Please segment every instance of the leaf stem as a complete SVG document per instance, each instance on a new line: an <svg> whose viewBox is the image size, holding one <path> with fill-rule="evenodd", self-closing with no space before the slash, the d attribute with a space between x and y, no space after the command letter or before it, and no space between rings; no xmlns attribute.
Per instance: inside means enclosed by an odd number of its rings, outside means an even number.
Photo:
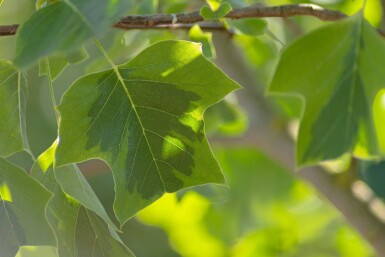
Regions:
<svg viewBox="0 0 385 257"><path fill-rule="evenodd" d="M107 52L101 44L95 37L94 40L94 41L99 50L100 50L111 66L111 67L115 69L116 65L115 64L112 60L110 56L109 56Z"/></svg>
<svg viewBox="0 0 385 257"><path fill-rule="evenodd" d="M59 125L60 117L59 119L59 114L57 109L57 105L55 97L54 92L53 86L51 73L50 68L50 66L48 58L45 58L45 62L47 70L48 80L49 87L51 100L54 110L55 117L56 119L57 125Z"/></svg>

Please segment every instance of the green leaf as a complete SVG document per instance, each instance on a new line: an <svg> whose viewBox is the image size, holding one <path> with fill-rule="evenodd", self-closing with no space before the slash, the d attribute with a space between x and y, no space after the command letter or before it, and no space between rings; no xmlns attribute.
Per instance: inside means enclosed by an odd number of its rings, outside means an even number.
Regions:
<svg viewBox="0 0 385 257"><path fill-rule="evenodd" d="M66 54L57 54L53 56L45 58L40 60L39 65L39 76L46 75L48 76L48 68L51 75L51 78L53 82L64 70L69 64L75 64L79 63L88 58L88 54L86 50L83 48L80 49L78 49L70 51Z"/></svg>
<svg viewBox="0 0 385 257"><path fill-rule="evenodd" d="M205 57L210 58L215 58L216 54L215 49L215 47L212 41L212 33L208 32L207 33L203 32L198 24L195 24L189 31L189 37L191 41L202 43L202 50Z"/></svg>
<svg viewBox="0 0 385 257"><path fill-rule="evenodd" d="M206 6L202 6L200 10L200 14L205 20L212 19L217 19L222 18L232 10L232 8L230 4L226 2L222 2L224 3L221 3L217 10L212 10L210 7Z"/></svg>
<svg viewBox="0 0 385 257"><path fill-rule="evenodd" d="M58 254L56 248L51 246L21 246L15 257L58 257Z"/></svg>
<svg viewBox="0 0 385 257"><path fill-rule="evenodd" d="M300 126L297 145L297 164L301 166L316 163L320 161L334 159L346 153L353 153L356 157L367 158L381 155L375 127L372 106L379 89L384 88L385 74L382 69L385 65L385 41L369 26L360 13L351 17L321 28L296 41L284 51L269 91L270 93L287 94L293 94L303 98L306 105ZM384 117L385 112L380 116Z"/></svg>
<svg viewBox="0 0 385 257"><path fill-rule="evenodd" d="M206 132L208 135L217 133L225 135L238 135L246 131L248 124L247 116L245 112L236 104L224 99L218 103L208 109L205 113L205 124Z"/></svg>
<svg viewBox="0 0 385 257"><path fill-rule="evenodd" d="M45 7L40 9L30 16L28 20L22 24L18 31L16 46L16 52L15 63L18 67L25 68L29 66L42 57L57 52L64 52L78 47L93 36L99 36L105 33L108 28L119 18L126 12L131 5L131 1L121 0L114 1L102 0L64 0L49 4Z"/></svg>
<svg viewBox="0 0 385 257"><path fill-rule="evenodd" d="M94 211L98 215L112 228L117 229L115 225L111 220L105 210L103 206L100 202L95 193L81 172L76 165L68 165L66 166L60 167L55 170L55 176L58 183L61 187L64 192L72 197L76 200L83 206L88 209Z"/></svg>
<svg viewBox="0 0 385 257"><path fill-rule="evenodd" d="M55 238L50 227L45 218L45 209L51 194L46 190L37 182L25 173L24 171L1 158L0 159L0 257L14 257L20 246L29 245L47 245L56 246Z"/></svg>
<svg viewBox="0 0 385 257"><path fill-rule="evenodd" d="M57 140L44 153L40 155L37 162L32 170L32 175L40 181L47 188L49 188L54 195L49 202L46 211L48 220L55 232L58 243L58 252L60 257L104 256L114 256L123 257L134 256L131 252L121 241L119 237L113 229L117 228L108 216L96 195L78 168L74 165L69 165L60 167L53 171L52 167L54 155L57 145Z"/></svg>
<svg viewBox="0 0 385 257"><path fill-rule="evenodd" d="M238 88L238 85L202 56L200 45L183 41L163 41L146 49L130 62L106 71L88 75L75 82L65 94L59 107L62 119L59 128L60 141L56 154L56 165L60 166L93 158L99 158L105 160L113 170L116 193L114 207L118 219L122 224L135 213L157 199L166 192L174 192L183 188L211 182L223 183L224 179L219 166L212 154L204 133L203 113L206 108L218 101L228 93Z"/></svg>
<svg viewBox="0 0 385 257"><path fill-rule="evenodd" d="M91 187L81 172L76 165L67 165L62 167L56 168L53 173L52 167L54 159L54 155L57 147L57 139L44 153L39 156L37 161L32 169L32 176L42 183L46 188L52 192L55 191L56 184L59 184L64 193L68 195L86 208L93 211L98 215L112 228L117 229L115 225L111 220Z"/></svg>
<svg viewBox="0 0 385 257"><path fill-rule="evenodd" d="M383 186L385 179L385 161L376 162L368 161L360 161L359 164L358 169L360 174L360 178L365 182L376 195L378 197L382 199L385 199L385 191Z"/></svg>
<svg viewBox="0 0 385 257"><path fill-rule="evenodd" d="M265 20L254 18L246 18L242 19L236 20L227 19L226 22L227 28L236 32L234 33L254 36L258 36L264 34L267 26L267 22Z"/></svg>
<svg viewBox="0 0 385 257"><path fill-rule="evenodd" d="M57 147L58 141L59 140L55 140L53 144L44 152L38 157L31 170L31 176L41 183L48 191L53 192L55 191L56 184L56 179L54 175L54 173L52 169L50 169L53 164L55 152Z"/></svg>
<svg viewBox="0 0 385 257"><path fill-rule="evenodd" d="M85 208L65 194L58 187L47 208L47 217L55 232L58 242L58 251L60 257L77 257L90 256L94 257L99 256L107 257L111 256L122 257L131 257L135 256L131 252L121 241L119 237L114 230L109 229L108 225L93 212Z"/></svg>
<svg viewBox="0 0 385 257"><path fill-rule="evenodd" d="M0 60L0 139L0 156L5 157L24 149L29 149L25 128L25 113L26 91L26 81L23 75L9 62L4 60Z"/></svg>

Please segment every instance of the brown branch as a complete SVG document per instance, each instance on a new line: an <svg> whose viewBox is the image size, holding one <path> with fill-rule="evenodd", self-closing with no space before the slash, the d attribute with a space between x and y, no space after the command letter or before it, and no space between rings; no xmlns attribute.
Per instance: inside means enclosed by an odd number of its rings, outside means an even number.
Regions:
<svg viewBox="0 0 385 257"><path fill-rule="evenodd" d="M294 16L313 16L325 21L334 21L346 17L346 15L338 11L326 9L316 5L310 4L293 4L293 5L272 6L272 7L258 6L246 7L232 10L224 17L232 19L252 18L280 17L284 18ZM116 28L127 29L175 29L188 28L197 23L204 21L204 19L197 10L195 12L171 14L134 15L123 18L112 26ZM7 36L16 34L18 25L2 25L0 28L0 36ZM211 24L203 24L203 29L216 30L221 30L225 29L224 26Z"/></svg>
<svg viewBox="0 0 385 257"><path fill-rule="evenodd" d="M19 25L17 24L13 24L15 25L0 25L0 36L8 36L16 34L16 32L18 28Z"/></svg>
<svg viewBox="0 0 385 257"><path fill-rule="evenodd" d="M121 29L130 30L134 29L143 30L152 29L150 30L157 29L161 29L160 30L164 29L173 30L188 30L196 24L199 24L200 28L204 30L213 31L222 31L227 30L225 26L223 24L211 22L212 23L204 22L201 22L197 23L189 23L181 24L182 23L175 24L164 24L155 26L137 25L133 25L121 23L116 23L118 24L113 25L113 27Z"/></svg>
<svg viewBox="0 0 385 257"><path fill-rule="evenodd" d="M232 10L224 17L232 19L252 18L280 17L285 18L293 16L313 16L325 21L334 21L346 17L346 15L338 11L325 9L319 6L311 4L294 4L292 5L287 5L268 7L260 6L246 7ZM126 17L122 19L113 26L117 27L128 28L131 26L136 26L153 27L161 25L182 24L196 23L204 21L204 18L200 15L198 11L188 13L166 14L144 15L135 15Z"/></svg>

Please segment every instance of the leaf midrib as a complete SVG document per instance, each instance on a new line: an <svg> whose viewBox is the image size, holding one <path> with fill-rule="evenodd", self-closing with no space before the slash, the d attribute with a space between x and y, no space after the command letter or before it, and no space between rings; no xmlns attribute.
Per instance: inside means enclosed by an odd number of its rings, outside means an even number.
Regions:
<svg viewBox="0 0 385 257"><path fill-rule="evenodd" d="M166 191L165 184L165 183L160 172L155 156L153 152L145 131L146 130L136 109L136 107L130 93L129 92L125 85L124 80L119 71L118 67L112 62L109 63L112 65L113 69L116 74L121 85L125 91L128 98L132 106L133 111L134 111L139 123L141 128L142 128L142 133L145 139L151 155L154 162L159 176L163 186L163 190Z"/></svg>

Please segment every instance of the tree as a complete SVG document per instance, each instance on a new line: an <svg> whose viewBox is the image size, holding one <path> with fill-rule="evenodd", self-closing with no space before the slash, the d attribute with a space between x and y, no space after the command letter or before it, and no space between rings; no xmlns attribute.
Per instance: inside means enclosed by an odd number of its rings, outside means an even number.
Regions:
<svg viewBox="0 0 385 257"><path fill-rule="evenodd" d="M261 242L260 234L245 234L250 223L244 223L236 215L253 215L248 202L230 198L233 208L222 206L223 217L214 211L207 215L204 196L226 192L226 187L215 185L195 187L210 183L225 185L227 180L232 191L250 182L252 187L271 189L277 183L284 196L295 183L282 170L292 172L310 183L334 205L373 247L379 257L385 254L385 226L370 209L351 192L352 184L357 185L357 173L379 197L383 197L382 174L385 145L384 128L384 88L385 44L381 32L372 27L381 27L380 10L367 3L365 12L361 3L342 2L329 4L349 14L309 4L292 4L276 6L248 5L243 1L176 1L39 1L34 12L28 5L23 7L5 2L3 8L25 9L29 13L19 19L17 25L2 25L0 29L5 58L0 61L0 256L135 256L121 239L123 226L139 211L150 205L162 211L155 213L142 212L141 220L163 227L177 245L179 239L188 240L179 229L188 226L193 232L201 227L199 214L191 223L186 223L184 202L192 204L213 223L234 218L237 222L233 228L246 239L231 251L234 256L253 256L263 248L267 257L283 252L289 256L300 254L289 249L294 243L286 238L279 229L264 229L263 239L277 233L284 236L275 244L251 250L245 246L249 240ZM94 167L107 164L113 175L114 202L100 201L99 188L91 185L84 175ZM263 165L276 177L244 177L236 173L223 175L221 166L242 168L244 164ZM207 256L228 256L222 245L202 232L199 245ZM38 121L39 113L34 106L39 98L36 88L43 82L49 92L43 105L56 122ZM235 144L257 146L262 152L231 149ZM166 221L162 213L167 213L166 205L178 213L172 222ZM299 119L298 129L292 126L293 138L287 136L286 127ZM236 96L249 114L250 125L247 130L245 111L233 100ZM272 216L277 209L285 215L285 205L266 208ZM209 145L209 141L228 150L216 150L217 161ZM182 199L179 205L175 195L169 195L154 203L166 193L178 192ZM234 240L226 231L216 229L228 241ZM192 256L189 248L184 248L186 256ZM311 256L305 246L301 253ZM192 187L201 194L185 190ZM291 150L295 139L295 157ZM284 202L294 200L280 196ZM262 96L265 89L270 96Z"/></svg>

